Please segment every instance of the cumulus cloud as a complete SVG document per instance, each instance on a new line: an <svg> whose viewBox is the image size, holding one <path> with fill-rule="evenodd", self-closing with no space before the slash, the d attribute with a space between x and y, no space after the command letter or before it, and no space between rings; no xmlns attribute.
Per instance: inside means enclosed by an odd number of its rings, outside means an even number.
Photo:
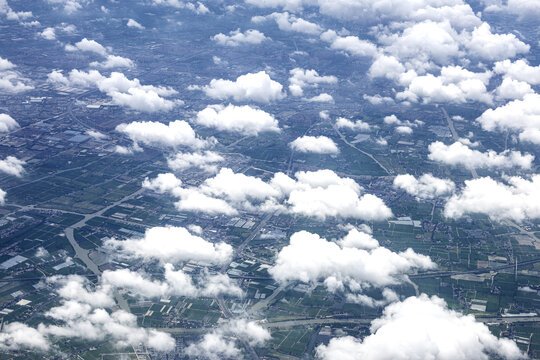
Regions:
<svg viewBox="0 0 540 360"><path fill-rule="evenodd" d="M15 129L19 128L19 125L17 121L13 119L10 115L6 114L0 114L0 133L8 132Z"/></svg>
<svg viewBox="0 0 540 360"><path fill-rule="evenodd" d="M295 68L290 71L289 86L289 90L293 96L303 96L305 88L319 87L319 84L336 84L338 81L337 77L333 76L323 76L319 75L317 71L313 70L314 69L308 70L299 68Z"/></svg>
<svg viewBox="0 0 540 360"><path fill-rule="evenodd" d="M183 102L180 100L169 100L165 98L177 94L177 91L169 87L146 85L142 85L138 79L129 80L123 73L116 72L112 72L109 77L103 76L98 70L91 70L87 72L81 71L74 69L66 77L59 71L55 70L48 75L48 81L58 86L91 87L95 86L103 93L107 94L115 104L143 112L169 111L177 105Z"/></svg>
<svg viewBox="0 0 540 360"><path fill-rule="evenodd" d="M379 36L379 42L385 45L385 51L398 59L405 60L409 60L420 63L425 63L433 60L440 64L448 64L451 58L460 55L460 45L457 33L448 21L438 22L428 20L416 23L404 29L401 34L387 34L383 32Z"/></svg>
<svg viewBox="0 0 540 360"><path fill-rule="evenodd" d="M522 42L513 34L493 34L489 24L485 22L472 31L470 39L466 45L469 51L470 55L493 61L512 58L519 54L529 53L530 46Z"/></svg>
<svg viewBox="0 0 540 360"><path fill-rule="evenodd" d="M455 185L450 179L442 179L434 177L432 174L425 174L417 179L413 175L407 174L399 175L394 179L393 184L394 188L401 189L419 199L431 199L451 195L455 189Z"/></svg>
<svg viewBox="0 0 540 360"><path fill-rule="evenodd" d="M351 55L363 57L374 57L377 53L377 47L372 43L366 40L362 40L355 36L341 36L337 34L334 30L328 30L321 34L320 38L324 41L329 43L332 50L342 51Z"/></svg>
<svg viewBox="0 0 540 360"><path fill-rule="evenodd" d="M382 54L378 54L369 69L368 75L373 78L384 77L390 79L397 80L405 71L405 67L401 63L396 57Z"/></svg>
<svg viewBox="0 0 540 360"><path fill-rule="evenodd" d="M23 349L27 349L41 351L46 351L50 349L50 344L47 338L37 330L22 323L18 322L10 323L5 325L0 333L0 349L3 351L14 351Z"/></svg>
<svg viewBox="0 0 540 360"><path fill-rule="evenodd" d="M145 28L145 27L135 20L130 18L127 23L126 26L131 28L135 28L139 30L144 30Z"/></svg>
<svg viewBox="0 0 540 360"><path fill-rule="evenodd" d="M216 329L209 333L204 335L200 341L189 345L185 350L185 354L190 357L199 358L203 358L211 360L232 359L237 359L241 358L241 351L238 347L237 342L233 339L236 337L247 342L252 346L263 346L271 337L270 333L260 325L253 321L248 321L244 319L233 319L221 325Z"/></svg>
<svg viewBox="0 0 540 360"><path fill-rule="evenodd" d="M471 100L492 104L492 95L488 92L486 87L492 75L490 72L476 73L466 70L459 66L448 66L442 68L439 77L432 74L417 76L413 71L413 77L409 80L405 80L407 76L400 76L400 83L407 86L405 90L395 95L399 99L405 99L416 103L422 99L424 103L437 102L448 102L463 103Z"/></svg>
<svg viewBox="0 0 540 360"><path fill-rule="evenodd" d="M281 13L275 12L271 14L266 16L257 16L252 18L252 22L259 23L268 19L274 20L278 26L280 30L285 31L290 31L302 33L312 35L317 35L322 32L322 28L316 24L295 16L287 12Z"/></svg>
<svg viewBox="0 0 540 360"><path fill-rule="evenodd" d="M0 172L4 172L4 173L18 177L22 177L25 171L23 166L27 163L26 162L17 158L13 156L9 156L5 159L0 161Z"/></svg>
<svg viewBox="0 0 540 360"><path fill-rule="evenodd" d="M525 95L529 94L534 93L534 91L529 83L523 81L519 81L511 78L504 78L502 82L496 90L497 99L502 100L510 99L512 100L519 99L523 99Z"/></svg>
<svg viewBox="0 0 540 360"><path fill-rule="evenodd" d="M225 46L229 46L234 47L242 45L250 44L255 45L259 44L266 40L270 40L265 35L257 30L252 29L248 30L243 33L238 29L233 31L232 31L227 35L220 33L212 37L212 41L213 40L220 45Z"/></svg>
<svg viewBox="0 0 540 360"><path fill-rule="evenodd" d="M113 271L105 271L102 276L102 283L118 288L121 288L130 292L134 295L145 298L160 298L170 296L184 296L193 298L202 297L216 297L220 295L227 295L241 297L243 293L236 283L226 275L222 274L209 275L206 271L195 283L192 276L181 270L174 270L173 264L164 264L164 281L152 280L149 275L141 272L135 272L128 269L121 269Z"/></svg>
<svg viewBox="0 0 540 360"><path fill-rule="evenodd" d="M181 9L186 9L191 11L199 15L204 14L208 14L210 11L204 4L199 1L195 2L186 2L179 0L153 0L153 3L157 5L165 5L170 6Z"/></svg>
<svg viewBox="0 0 540 360"><path fill-rule="evenodd" d="M0 205L5 205L6 200L6 196L7 194L4 190L0 189Z"/></svg>
<svg viewBox="0 0 540 360"><path fill-rule="evenodd" d="M5 16L7 20L16 21L23 25L30 24L25 22L23 21L30 18L34 16L33 15L32 12L26 11L13 11L13 10L9 5L7 1L8 0L0 0L0 15L4 15Z"/></svg>
<svg viewBox="0 0 540 360"><path fill-rule="evenodd" d="M236 132L246 135L255 136L262 132L280 132L278 125L278 121L271 115L262 110L251 107L247 105L243 106L237 106L229 104L228 106L218 105L212 105L207 107L203 110L198 112L195 121L199 124L207 127L211 127L221 131Z"/></svg>
<svg viewBox="0 0 540 360"><path fill-rule="evenodd" d="M230 260L232 256L232 247L224 242L213 244L202 238L189 232L186 228L180 227L154 227L146 230L144 237L124 240L109 239L105 241L105 246L109 247L128 257L134 257L149 260L155 259L164 262L177 263L191 261L200 261L213 264L221 264ZM150 184L145 182L144 186L149 187L156 184Z"/></svg>
<svg viewBox="0 0 540 360"><path fill-rule="evenodd" d="M354 122L345 118L341 117L336 120L336 126L339 128L347 128L351 130L364 132L369 131L371 130L371 126L367 123L359 119Z"/></svg>
<svg viewBox="0 0 540 360"><path fill-rule="evenodd" d="M119 56L113 55L108 55L104 61L100 62L95 61L90 63L90 66L104 69L119 68L123 67L124 68L130 68L134 67L133 61L127 58Z"/></svg>
<svg viewBox="0 0 540 360"><path fill-rule="evenodd" d="M327 217L333 217L354 218L366 220L382 220L392 216L392 212L380 198L370 194L363 194L363 188L350 178L342 178L330 170L322 170L311 172L299 172L295 174L296 180L282 173L277 173L269 182L265 182L258 178L234 172L227 168L222 168L215 177L207 179L198 187L183 187L181 181L172 174L160 174L156 179L144 181L144 187L163 193L169 193L180 200L175 204L179 210L198 211L209 213L236 214L239 209L266 211L273 211L278 210L289 213L318 218L323 220Z"/></svg>
<svg viewBox="0 0 540 360"><path fill-rule="evenodd" d="M520 20L524 20L537 18L540 14L540 4L534 1L522 0L509 0L503 5L501 1L496 1L496 3L486 7L485 11L497 12L502 11L513 14L518 16Z"/></svg>
<svg viewBox="0 0 540 360"><path fill-rule="evenodd" d="M254 101L263 103L267 103L285 98L285 95L282 91L283 87L280 83L273 80L270 77L264 70L257 73L250 73L240 76L234 81L219 79L215 79L211 80L210 84L202 88L205 94L211 98L223 100L232 98L236 101Z"/></svg>
<svg viewBox="0 0 540 360"><path fill-rule="evenodd" d="M484 214L497 221L508 219L520 222L526 219L536 219L540 218L540 204L538 200L540 196L540 175L533 175L530 180L520 177L508 177L505 182L499 182L489 177L480 178L466 181L464 188L449 199L445 206L444 212L445 216L452 218L459 218L468 213L477 214Z"/></svg>
<svg viewBox="0 0 540 360"><path fill-rule="evenodd" d="M108 52L106 48L94 40L88 40L87 38L83 38L83 39L73 45L68 44L65 48L68 52L78 51L91 52L102 56L106 56Z"/></svg>
<svg viewBox="0 0 540 360"><path fill-rule="evenodd" d="M431 0L408 2L396 0L371 0L361 1L339 0L245 0L245 2L259 7L280 7L290 11L301 11L303 7L318 6L321 14L344 20L361 20L368 23L381 22L385 20L408 21L420 21L430 19L435 21L448 20L456 27L461 28L476 26L481 22L469 5L460 0L442 2Z"/></svg>
<svg viewBox="0 0 540 360"><path fill-rule="evenodd" d="M540 85L540 66L530 66L526 60L522 59L517 60L513 62L507 58L506 60L495 63L493 70L495 73L500 74L515 80L528 83L532 85Z"/></svg>
<svg viewBox="0 0 540 360"><path fill-rule="evenodd" d="M364 94L363 98L373 105L392 104L394 103L394 100L390 97L384 96L384 97L378 94L372 96Z"/></svg>
<svg viewBox="0 0 540 360"><path fill-rule="evenodd" d="M109 137L107 135L102 133L95 130L87 130L86 133L89 136L97 140L103 140L107 138Z"/></svg>
<svg viewBox="0 0 540 360"><path fill-rule="evenodd" d="M23 77L19 72L15 71L16 65L4 58L0 57L0 93L2 92L10 94L15 94L23 92L34 89L29 80Z"/></svg>
<svg viewBox="0 0 540 360"><path fill-rule="evenodd" d="M85 6L91 1L89 0L47 0L48 3L53 5L56 6L62 7L63 11L64 11L68 14L72 14L81 9Z"/></svg>
<svg viewBox="0 0 540 360"><path fill-rule="evenodd" d="M380 246L368 236L360 237L357 230L351 230L346 238L336 243L322 238L318 235L305 231L297 232L291 236L289 245L285 246L277 255L274 265L268 270L274 279L280 283L287 283L293 281L299 281L307 283L316 283L320 281L331 291L342 291L353 294L372 287L379 289L409 281L406 274L416 269L431 269L436 267L429 257L415 253L412 249L397 253Z"/></svg>
<svg viewBox="0 0 540 360"><path fill-rule="evenodd" d="M446 145L438 141L429 145L429 153L428 158L431 160L454 166L464 166L468 168L491 168L506 169L514 167L519 167L523 169L530 169L535 156L527 153L523 154L518 151L511 151L507 150L500 153L490 150L483 152L469 148L468 146L460 142L456 142L450 145Z"/></svg>
<svg viewBox="0 0 540 360"><path fill-rule="evenodd" d="M321 93L323 94L320 94L310 98L306 98L303 100L310 102L320 102L318 103L332 102L333 104L334 100L333 97L329 94L325 93Z"/></svg>
<svg viewBox="0 0 540 360"><path fill-rule="evenodd" d="M217 172L217 167L216 163L224 161L223 157L217 153L212 151L204 151L206 152L190 153L178 153L171 157L167 160L168 166L173 170L182 170L187 169L192 167L196 167L208 172Z"/></svg>
<svg viewBox="0 0 540 360"><path fill-rule="evenodd" d="M500 339L493 335L487 326L475 320L474 316L461 314L448 308L444 300L435 296L431 298L423 294L418 297L410 297L401 302L397 302L389 305L385 308L382 316L371 323L370 334L362 340L349 336L338 338L333 338L328 345L320 345L317 349L317 355L320 359L329 360L336 360L375 359L380 360L401 359L408 360L424 358L443 360L459 360L474 359L487 360L493 356L508 359L517 359L526 358L514 342L508 339Z"/></svg>
<svg viewBox="0 0 540 360"><path fill-rule="evenodd" d="M289 144L291 148L297 151L305 153L330 154L335 154L339 153L339 149L332 139L325 136L303 136L296 139Z"/></svg>
<svg viewBox="0 0 540 360"><path fill-rule="evenodd" d="M28 349L45 351L50 349L53 339L64 338L75 338L87 341L109 341L115 346L121 348L142 344L160 351L171 351L175 345L174 339L168 334L152 329L141 328L137 324L137 316L122 310L111 311L107 309L115 304L113 297L113 288L107 285L98 284L93 290L88 289L93 285L86 279L76 275L65 277L56 277L48 278L47 282L60 297L60 305L53 307L43 315L52 320L52 324L46 324L40 323L35 329L18 322L8 324L0 336L0 348L7 350L19 350Z"/></svg>
<svg viewBox="0 0 540 360"><path fill-rule="evenodd" d="M55 28L51 27L47 27L41 32L39 34L41 37L47 40L55 40L56 38Z"/></svg>
<svg viewBox="0 0 540 360"><path fill-rule="evenodd" d="M523 96L523 100L515 100L497 108L487 110L475 120L480 123L483 129L489 131L504 131L509 130L518 132L521 140L531 142L535 144L540 144L540 94L528 94Z"/></svg>
<svg viewBox="0 0 540 360"><path fill-rule="evenodd" d="M212 141L200 139L190 125L185 121L179 119L168 124L164 124L159 122L132 122L128 124L123 123L116 127L116 131L126 134L135 144L135 148L140 143L147 145L155 146L170 147L175 148L181 146L185 146L196 149L202 148L210 144Z"/></svg>

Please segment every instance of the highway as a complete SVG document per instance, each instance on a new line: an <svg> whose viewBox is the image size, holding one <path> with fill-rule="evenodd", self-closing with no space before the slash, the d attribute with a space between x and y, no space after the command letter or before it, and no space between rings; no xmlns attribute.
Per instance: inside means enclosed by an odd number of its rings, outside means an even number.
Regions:
<svg viewBox="0 0 540 360"><path fill-rule="evenodd" d="M424 273L412 275L408 275L410 279L423 279L427 278L448 277L455 275L475 274L479 274L513 268L515 267L515 263L505 265L497 266L465 271L460 271L452 272L452 271L433 273ZM538 259L534 259L521 262L518 262L518 267L533 264L540 262L540 258L536 258Z"/></svg>
<svg viewBox="0 0 540 360"><path fill-rule="evenodd" d="M530 237L535 241L540 242L540 240L535 234L524 229L520 226L511 220L509 219L504 221L508 225L520 231L521 233ZM441 107L443 114L446 119L453 138L455 141L459 141L460 138L457 133L455 129L453 121L449 115L444 107ZM472 177L475 179L479 177L476 169L471 167L470 170Z"/></svg>
<svg viewBox="0 0 540 360"><path fill-rule="evenodd" d="M335 124L332 124L332 126L336 132L342 140L344 142L349 146L353 148L372 159L379 167L385 171L387 175L391 175L393 173L390 171L381 163L371 154L365 151L360 149L353 144L349 142L346 138L339 130Z"/></svg>

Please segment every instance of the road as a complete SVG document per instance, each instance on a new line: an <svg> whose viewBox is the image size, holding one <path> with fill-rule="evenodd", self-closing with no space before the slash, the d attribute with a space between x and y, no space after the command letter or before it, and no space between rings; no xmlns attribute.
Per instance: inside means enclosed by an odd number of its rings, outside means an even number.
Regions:
<svg viewBox="0 0 540 360"><path fill-rule="evenodd" d="M349 142L346 138L339 130L335 124L332 124L332 126L336 132L342 140L344 142L349 146L353 148L372 159L379 167L385 171L387 175L391 175L392 172L390 171L381 163L371 154L365 151L360 149L353 144Z"/></svg>
<svg viewBox="0 0 540 360"><path fill-rule="evenodd" d="M144 191L144 189L140 189L131 194L92 214L84 215L84 218L78 222L66 228L64 232L68 240L76 253L76 257L80 259L90 271L92 271L95 275L100 276L101 272L93 260L88 255L90 250L83 249L76 240L74 234L74 230L85 226L88 221L96 217L100 216L108 210L122 203L135 197ZM120 308L125 311L130 312L129 306L127 302L119 292L115 289L114 296Z"/></svg>
<svg viewBox="0 0 540 360"><path fill-rule="evenodd" d="M516 266L515 262L511 264L472 270L454 272L450 271L446 272L430 273L425 273L412 275L408 275L410 279L423 279L427 278L448 277L455 275L475 274L488 273L486 272L496 271L513 268ZM527 265L534 264L540 262L540 258L519 262L517 266L520 267Z"/></svg>
<svg viewBox="0 0 540 360"><path fill-rule="evenodd" d="M520 226L511 220L509 219L504 221L508 225L520 231L520 233L527 235L535 241L540 242L540 240L535 234L524 229ZM453 121L449 115L444 107L441 107L443 114L446 119L453 138L455 141L459 141L460 138L457 133L455 129ZM475 179L479 177L477 173L476 169L471 167L470 170L472 177Z"/></svg>
<svg viewBox="0 0 540 360"><path fill-rule="evenodd" d="M262 228L263 228L273 215L273 212L266 214L261 221L252 231L246 238L234 251L230 261L222 265L220 269L220 273L225 273L229 267L231 263L236 257L242 253L249 243L251 241L257 236ZM224 316L229 319L234 317L227 305L222 295L217 298L218 305ZM253 348L244 337L238 337L249 354L252 359L259 359L258 355Z"/></svg>

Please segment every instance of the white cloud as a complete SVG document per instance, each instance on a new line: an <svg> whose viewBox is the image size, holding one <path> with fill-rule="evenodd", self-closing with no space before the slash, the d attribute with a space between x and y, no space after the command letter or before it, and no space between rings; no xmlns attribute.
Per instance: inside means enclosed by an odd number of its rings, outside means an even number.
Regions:
<svg viewBox="0 0 540 360"><path fill-rule="evenodd" d="M210 144L209 141L200 139L190 125L190 124L182 120L176 120L168 124L164 124L159 122L132 122L128 124L123 123L116 127L116 131L126 134L135 144L141 143L147 145L169 147L175 148L181 146L185 146L196 149L202 148Z"/></svg>
<svg viewBox="0 0 540 360"><path fill-rule="evenodd" d="M296 139L288 145L294 150L305 153L330 154L335 154L339 153L339 149L333 140L325 136L303 136Z"/></svg>
<svg viewBox="0 0 540 360"><path fill-rule="evenodd" d="M260 325L253 321L248 321L244 319L235 319L221 325L216 329L209 333L204 335L200 341L189 345L185 350L185 354L190 357L201 358L212 360L233 359L240 359L242 353L234 339L235 337L247 342L252 346L262 346L271 338L270 333Z"/></svg>
<svg viewBox="0 0 540 360"><path fill-rule="evenodd" d="M49 27L48 27L38 34L41 36L41 37L47 40L54 40L56 39L55 28Z"/></svg>
<svg viewBox="0 0 540 360"><path fill-rule="evenodd" d="M211 275L205 272L199 278L195 284L192 276L181 270L174 270L173 264L165 264L164 281L152 280L148 274L132 271L128 269L121 269L113 271L105 271L102 276L102 283L126 290L137 296L145 298L160 298L170 296L184 296L193 298L200 297L215 297L221 295L226 295L240 297L244 294L236 283L226 275L222 274Z"/></svg>
<svg viewBox="0 0 540 360"><path fill-rule="evenodd" d="M357 120L354 122L345 118L341 117L336 120L336 126L339 128L347 128L351 130L364 132L369 131L371 130L371 126L367 123L361 120Z"/></svg>
<svg viewBox="0 0 540 360"><path fill-rule="evenodd" d="M215 79L211 80L210 84L202 88L206 95L212 98L223 100L232 98L236 101L254 101L263 103L267 103L285 98L285 95L282 91L283 87L280 83L273 80L270 77L264 70L257 73L250 73L240 76L234 81L219 79Z"/></svg>
<svg viewBox="0 0 540 360"><path fill-rule="evenodd" d="M15 129L19 128L19 125L16 120L13 119L10 115L6 114L0 114L0 133L8 132Z"/></svg>
<svg viewBox="0 0 540 360"><path fill-rule="evenodd" d="M5 205L6 200L6 196L7 194L4 190L0 189L0 205Z"/></svg>
<svg viewBox="0 0 540 360"><path fill-rule="evenodd" d="M327 217L333 217L354 218L366 220L383 220L393 215L391 211L380 198L370 194L363 194L363 188L350 178L342 178L330 170L322 170L311 172L299 172L295 174L296 180L289 177L283 173L278 173L267 183L258 178L234 172L226 168L222 168L216 176L208 179L198 187L182 187L182 182L172 174L161 174L153 180L146 180L144 184L147 188L163 193L169 193L180 200L175 204L179 210L198 211L210 213L236 214L238 209L265 211L273 211L277 210L305 216L318 218L323 220Z"/></svg>
<svg viewBox="0 0 540 360"><path fill-rule="evenodd" d="M102 92L110 96L113 102L118 105L127 107L137 111L146 112L169 111L177 105L183 102L180 100L169 100L164 98L177 94L177 91L169 87L146 85L142 85L138 79L129 80L123 73L116 72L112 72L109 77L103 76L98 70L91 70L86 72L73 69L66 78L61 72L55 70L48 75L48 81L58 86L90 87L95 86Z"/></svg>
<svg viewBox="0 0 540 360"><path fill-rule="evenodd" d="M310 102L318 102L320 103L329 102L333 103L334 101L333 97L329 94L325 93L322 93L320 94L310 98L306 98L303 100Z"/></svg>
<svg viewBox="0 0 540 360"><path fill-rule="evenodd" d="M2 92L14 94L34 89L29 80L21 76L19 72L13 70L16 66L8 60L0 57L0 93Z"/></svg>
<svg viewBox="0 0 540 360"><path fill-rule="evenodd" d="M216 163L224 161L223 157L217 153L212 151L204 151L206 152L192 153L178 153L173 156L167 160L168 166L173 170L183 170L188 168L195 167L199 168L205 171L214 173L217 172L217 167Z"/></svg>
<svg viewBox="0 0 540 360"><path fill-rule="evenodd" d="M505 59L507 60L496 62L493 70L495 73L504 75L511 78L519 81L526 82L532 85L540 85L540 66L530 66L526 60L522 59L517 60L512 63L509 59Z"/></svg>
<svg viewBox="0 0 540 360"><path fill-rule="evenodd" d="M207 106L204 110L199 111L195 120L199 124L207 127L211 127L221 131L237 132L246 135L256 136L263 132L280 132L278 125L278 121L271 115L262 110L251 107L247 105L243 106L237 106L229 104L228 106L218 105Z"/></svg>
<svg viewBox="0 0 540 360"><path fill-rule="evenodd" d="M529 94L534 93L534 91L529 83L521 81L516 80L511 78L504 78L500 86L496 89L496 93L497 99L504 100L509 99L513 100L518 99L523 99L525 95Z"/></svg>
<svg viewBox="0 0 540 360"><path fill-rule="evenodd" d="M134 28L141 30L144 30L145 28L145 27L135 20L130 18L127 23L127 27Z"/></svg>
<svg viewBox="0 0 540 360"><path fill-rule="evenodd" d="M401 125L403 126L398 126L395 128L395 132L400 134L409 135L413 133L413 129L409 126L405 126Z"/></svg>
<svg viewBox="0 0 540 360"><path fill-rule="evenodd" d="M495 109L488 109L482 115L475 120L481 124L483 130L492 131L500 130L498 131L512 130L520 133L520 139L523 141L529 141L535 144L540 144L540 137L534 135L540 132L540 94L528 94L523 96L523 100L515 100L508 103Z"/></svg>
<svg viewBox="0 0 540 360"><path fill-rule="evenodd" d="M49 4L61 6L66 13L68 14L72 14L88 4L91 0L46 0Z"/></svg>
<svg viewBox="0 0 540 360"><path fill-rule="evenodd" d="M415 269L431 269L436 267L429 257L415 253L412 249L397 253L380 246L374 241L365 237L358 240L359 236L353 228L348 234L354 239L343 239L337 243L328 241L318 235L304 231L293 234L290 239L290 244L281 249L276 258L275 263L268 271L278 283L287 283L293 281L299 281L307 283L315 283L322 281L330 291L344 291L348 293L361 293L363 289L372 287L381 288L402 283L408 281L406 274Z"/></svg>
<svg viewBox="0 0 540 360"><path fill-rule="evenodd" d="M106 59L104 61L100 62L95 61L90 63L90 66L105 69L118 68L122 67L126 68L130 68L134 67L134 65L133 61L127 58L119 56L113 55L107 55Z"/></svg>
<svg viewBox="0 0 540 360"><path fill-rule="evenodd" d="M108 135L102 133L95 130L87 130L86 133L89 136L97 140L103 140L108 138Z"/></svg>
<svg viewBox="0 0 540 360"><path fill-rule="evenodd" d="M382 54L378 54L369 69L368 75L373 78L383 77L396 80L399 79L400 75L405 72L405 68L397 58L393 56L389 56Z"/></svg>
<svg viewBox="0 0 540 360"><path fill-rule="evenodd" d="M108 52L106 48L94 40L88 40L87 38L83 38L82 40L78 42L73 45L66 45L65 49L70 52L77 51L82 51L95 53L102 56L106 56Z"/></svg>
<svg viewBox="0 0 540 360"><path fill-rule="evenodd" d="M478 27L473 30L470 39L466 44L469 51L470 55L492 61L512 58L519 54L528 53L530 49L530 46L522 42L513 34L493 34L488 23L484 22Z"/></svg>
<svg viewBox="0 0 540 360"><path fill-rule="evenodd" d="M146 230L144 237L124 240L109 239L105 241L105 245L116 250L120 254L130 257L134 257L149 260L155 259L165 262L177 263L191 261L200 261L213 264L220 264L230 260L232 255L232 247L224 242L213 244L198 236L192 234L186 229L182 227L154 227ZM145 187L152 188L149 183L145 181Z"/></svg>
<svg viewBox="0 0 540 360"><path fill-rule="evenodd" d="M475 179L465 181L465 186L461 191L450 198L446 204L444 212L445 216L452 218L459 218L468 213L485 214L494 220L499 220L510 219L520 222L527 218L532 219L536 219L540 218L540 203L538 200L540 197L540 175L533 175L530 180L519 177L511 177L506 179L507 183L499 182L489 177Z"/></svg>
<svg viewBox="0 0 540 360"><path fill-rule="evenodd" d="M370 330L372 334L360 340L350 336L332 339L328 345L320 345L317 349L317 357L324 360L358 360L363 359L384 360L397 359L410 360L417 359L462 360L475 359L486 360L492 356L508 359L517 359L526 358L514 342L508 339L499 339L492 334L487 326L475 320L474 316L470 315L466 316L448 308L444 300L435 296L430 298L423 294L418 297L410 297L401 302L393 303L385 308L382 316L372 322Z"/></svg>
<svg viewBox="0 0 540 360"><path fill-rule="evenodd" d="M456 142L450 145L446 145L438 141L429 145L429 153L428 158L431 160L454 166L464 166L468 168L491 168L506 169L514 167L519 167L523 169L530 169L535 156L527 153L523 154L518 151L511 151L507 150L500 153L490 150L483 152L469 148L468 146L460 142Z"/></svg>
<svg viewBox="0 0 540 360"><path fill-rule="evenodd" d="M372 57L377 54L377 47L372 43L366 40L362 40L355 36L340 36L333 30L329 30L320 35L322 41L330 43L330 48L334 50L343 51L352 55L357 56L362 56Z"/></svg>
<svg viewBox="0 0 540 360"><path fill-rule="evenodd" d="M430 174L425 174L417 179L412 175L408 174L396 176L393 183L394 188L401 189L419 199L430 199L452 195L455 189L455 184L450 180L437 178Z"/></svg>
<svg viewBox="0 0 540 360"><path fill-rule="evenodd" d="M240 28L236 30L232 31L227 35L220 33L212 37L212 40L216 41L219 45L226 46L231 46L233 47L246 44L259 44L266 40L270 40L265 35L257 30L250 29L244 32L245 33L240 32Z"/></svg>
<svg viewBox="0 0 540 360"><path fill-rule="evenodd" d="M246 3L259 7L267 7L274 8L281 7L285 10L290 11L300 11L304 5L309 3L310 0L245 0Z"/></svg>
<svg viewBox="0 0 540 360"><path fill-rule="evenodd" d="M8 60L0 57L0 71L3 71L12 69L16 67L15 65Z"/></svg>
<svg viewBox="0 0 540 360"><path fill-rule="evenodd" d="M0 172L2 172L18 177L22 177L25 171L23 167L26 163L26 162L17 158L13 156L9 156L5 159L0 161Z"/></svg>
<svg viewBox="0 0 540 360"><path fill-rule="evenodd" d="M405 28L401 34L387 34L382 31L379 35L379 42L386 45L385 51L392 55L397 59L402 61L408 59L419 64L417 66L433 60L440 64L448 64L452 58L461 54L458 36L455 30L448 21L436 22L429 20L417 23ZM393 66L394 70L398 67L395 63Z"/></svg>
<svg viewBox="0 0 540 360"><path fill-rule="evenodd" d="M321 84L336 84L338 81L337 77L333 76L320 76L317 71L313 70L314 69L308 70L299 68L295 68L290 71L289 86L289 90L293 96L303 96L303 92L305 88L310 87L317 87Z"/></svg>
<svg viewBox="0 0 540 360"><path fill-rule="evenodd" d="M5 15L7 20L10 20L17 21L23 25L28 24L22 21L30 18L34 16L33 15L32 12L26 11L21 11L17 12L12 10L7 1L8 0L0 0L0 14Z"/></svg>
<svg viewBox="0 0 540 360"><path fill-rule="evenodd" d="M498 12L502 11L510 14L518 15L520 20L534 19L540 16L540 4L535 1L523 0L508 0L504 6L500 1L497 1L493 4L485 8L485 12L491 11Z"/></svg>
<svg viewBox="0 0 540 360"><path fill-rule="evenodd" d="M47 282L58 294L60 298L60 305L53 307L45 313L45 316L52 320L51 324L40 323L36 328L31 328L19 322L7 324L0 335L0 349L7 350L18 350L27 349L47 351L58 338L76 338L86 341L109 341L114 346L121 348L142 344L160 351L169 351L174 349L175 341L170 335L156 330L138 327L136 316L123 310L110 311L106 310L115 304L113 297L113 289L108 285L98 284L94 290L89 290L92 284L85 278L75 275L65 277L56 277L48 278Z"/></svg>
<svg viewBox="0 0 540 360"><path fill-rule="evenodd" d="M266 16L257 16L252 18L252 21L256 23L261 22L267 19L273 19L277 24L280 30L285 31L291 31L298 32L311 35L317 35L322 32L322 28L316 24L297 17L287 12L281 13L275 12L271 14Z"/></svg>
<svg viewBox="0 0 540 360"><path fill-rule="evenodd" d="M364 94L362 98L366 100L369 102L373 105L392 104L394 103L394 100L390 97L384 97L378 94L372 96Z"/></svg>
<svg viewBox="0 0 540 360"><path fill-rule="evenodd" d="M436 21L449 20L454 27L462 28L475 26L479 24L480 20L474 13L471 7L461 0L449 0L443 1L425 0L412 2L396 0L365 0L361 1L341 0L245 0L245 2L259 7L280 7L290 11L301 11L303 7L318 6L321 14L344 20L358 20L369 23L382 22L386 20L409 21L420 21L430 19Z"/></svg>
<svg viewBox="0 0 540 360"><path fill-rule="evenodd" d="M197 3L191 2L186 2L178 0L153 0L153 3L157 5L165 5L170 6L181 9L187 9L199 15L208 13L211 11L202 3L197 0Z"/></svg>
<svg viewBox="0 0 540 360"><path fill-rule="evenodd" d="M47 351L50 347L50 343L39 331L20 322L12 322L14 323L9 323L3 326L2 332L0 332L0 350L5 351L14 351L24 349L28 349L42 351Z"/></svg>
<svg viewBox="0 0 540 360"><path fill-rule="evenodd" d="M459 66L442 67L440 76L436 76L429 74L422 76L413 76L410 82L400 79L407 86L404 91L397 94L395 98L415 102L419 102L421 98L423 103L438 102L448 102L463 103L469 101L476 101L483 102L488 104L492 104L492 96L487 90L486 86L492 73L474 73L462 68Z"/></svg>

